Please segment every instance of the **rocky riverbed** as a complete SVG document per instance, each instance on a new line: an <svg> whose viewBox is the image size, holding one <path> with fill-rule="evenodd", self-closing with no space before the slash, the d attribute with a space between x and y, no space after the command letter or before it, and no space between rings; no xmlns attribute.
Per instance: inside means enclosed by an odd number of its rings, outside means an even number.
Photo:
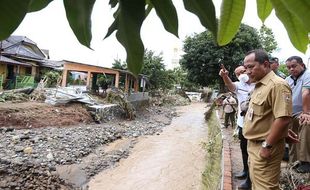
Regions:
<svg viewBox="0 0 310 190"><path fill-rule="evenodd" d="M169 124L174 116L178 116L172 108L164 107L152 107L145 110L137 115L136 119L131 121L123 120L116 120L102 124L80 125L61 127L49 127L29 129L16 129L8 127L0 127L0 189L88 189L84 186L90 177L107 168L114 166L119 160L128 156L136 138L142 135L154 135L159 134L164 127ZM108 144L119 139L128 139L126 145L118 149L106 150ZM75 179L66 179L66 173L68 169L72 169L73 166L76 170L76 175Z"/></svg>

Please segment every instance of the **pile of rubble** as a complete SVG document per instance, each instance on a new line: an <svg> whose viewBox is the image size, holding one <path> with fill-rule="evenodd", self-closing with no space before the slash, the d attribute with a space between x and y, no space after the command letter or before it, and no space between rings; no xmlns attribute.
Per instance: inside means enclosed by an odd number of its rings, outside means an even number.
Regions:
<svg viewBox="0 0 310 190"><path fill-rule="evenodd" d="M135 138L144 135L151 135L160 133L163 128L171 122L172 117L176 116L175 112L167 108L161 107L152 107L137 116L136 120L128 121L121 120L95 125L85 125L57 128L50 127L44 128L16 130L12 128L0 128L0 174L1 180L0 185L0 189L74 189L78 188L60 178L56 168L60 166L76 164L82 164L85 157L90 154L96 154L97 158L83 166L84 171L87 179L104 169L113 166L119 159L127 157L129 152L130 147L116 151L108 153L103 150L95 152L100 147L121 138Z"/></svg>
<svg viewBox="0 0 310 190"><path fill-rule="evenodd" d="M186 98L178 94L169 94L157 93L159 94L154 94L150 99L150 105L157 106L164 106L162 105L171 106L181 106L190 104L190 99L188 98Z"/></svg>

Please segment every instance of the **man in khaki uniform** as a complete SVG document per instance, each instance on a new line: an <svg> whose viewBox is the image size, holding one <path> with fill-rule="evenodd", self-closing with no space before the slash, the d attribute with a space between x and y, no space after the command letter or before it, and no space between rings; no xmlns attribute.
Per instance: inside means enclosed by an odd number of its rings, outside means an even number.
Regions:
<svg viewBox="0 0 310 190"><path fill-rule="evenodd" d="M279 190L280 167L284 152L285 144L285 138L288 133L288 124L290 123L292 112L292 101L291 90L287 83L281 78L276 75L271 69L267 53L262 50L254 50L247 53L244 61L244 65L250 78L256 84L250 100L249 107L245 117L243 136L248 140L248 150L250 166L250 175L252 183L252 190Z"/></svg>

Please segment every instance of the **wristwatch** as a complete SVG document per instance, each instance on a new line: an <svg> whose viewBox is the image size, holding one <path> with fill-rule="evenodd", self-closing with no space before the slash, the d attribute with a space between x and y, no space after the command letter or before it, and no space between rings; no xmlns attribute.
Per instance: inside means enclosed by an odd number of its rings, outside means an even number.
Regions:
<svg viewBox="0 0 310 190"><path fill-rule="evenodd" d="M273 146L269 144L265 141L263 141L262 144L262 148L264 148L271 149L272 147Z"/></svg>

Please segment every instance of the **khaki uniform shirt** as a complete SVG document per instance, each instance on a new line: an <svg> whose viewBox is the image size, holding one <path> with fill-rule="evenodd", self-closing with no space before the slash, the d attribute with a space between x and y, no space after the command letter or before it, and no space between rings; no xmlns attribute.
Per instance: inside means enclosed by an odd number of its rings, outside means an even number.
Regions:
<svg viewBox="0 0 310 190"><path fill-rule="evenodd" d="M223 102L224 106L224 112L227 113L231 113L235 111L233 107L236 103L237 105L236 99L234 97L230 96L231 97L227 97L226 100L225 98Z"/></svg>
<svg viewBox="0 0 310 190"><path fill-rule="evenodd" d="M292 93L290 88L286 81L281 78L276 76L274 72L269 72L266 76L256 83L253 93L252 93L248 111L244 119L245 121L244 125L243 134L246 139L253 140L265 140L269 133L274 120L281 117L287 116L292 117Z"/></svg>

